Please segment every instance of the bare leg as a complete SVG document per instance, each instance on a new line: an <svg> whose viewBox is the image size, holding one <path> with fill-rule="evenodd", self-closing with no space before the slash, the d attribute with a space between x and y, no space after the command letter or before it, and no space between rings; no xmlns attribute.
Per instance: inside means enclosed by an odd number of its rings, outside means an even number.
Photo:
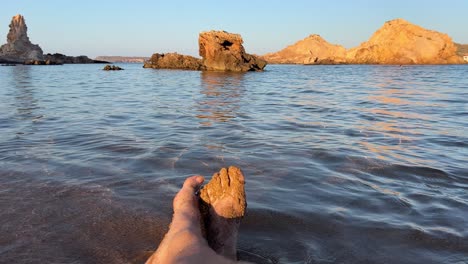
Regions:
<svg viewBox="0 0 468 264"><path fill-rule="evenodd" d="M200 190L201 205L200 203L203 220L205 224L206 236L209 245L217 253L233 260L237 260L237 245L238 231L241 218L245 215L246 205L244 183L244 176L239 168L232 166L228 168L222 168L219 173L215 173L209 183Z"/></svg>
<svg viewBox="0 0 468 264"><path fill-rule="evenodd" d="M206 239L202 236L201 225L201 217L198 204L198 198L195 193L201 185L204 179L200 176L193 176L186 179L182 188L173 200L174 215L168 232L159 246L156 252L148 259L147 264L157 264L188 263L192 264L199 263L215 263L224 264L235 263L235 261L229 260L215 253L208 245Z"/></svg>

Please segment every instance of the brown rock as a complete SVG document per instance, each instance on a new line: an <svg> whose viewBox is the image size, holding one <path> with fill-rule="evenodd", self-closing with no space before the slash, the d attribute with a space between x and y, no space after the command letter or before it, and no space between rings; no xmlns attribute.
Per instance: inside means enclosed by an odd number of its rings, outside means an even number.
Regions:
<svg viewBox="0 0 468 264"><path fill-rule="evenodd" d="M448 35L436 31L428 30L416 25L414 25L403 19L396 19L387 22L378 30L373 35L368 41L363 43L359 46L348 51L347 56L348 62L360 64L444 64L463 63L462 59L456 54L457 48Z"/></svg>
<svg viewBox="0 0 468 264"><path fill-rule="evenodd" d="M114 65L106 65L103 69L103 70L108 71L117 71L124 70L124 69L118 66Z"/></svg>
<svg viewBox="0 0 468 264"><path fill-rule="evenodd" d="M314 34L309 36L304 39L299 41L294 44L289 46L278 52L266 54L262 57L270 63L283 64L341 64L346 62L346 50L343 46L331 44L325 40L319 35Z"/></svg>
<svg viewBox="0 0 468 264"><path fill-rule="evenodd" d="M259 71L263 70L267 63L264 60L253 55L247 54L243 46L243 38L238 34L234 34L223 31L210 31L200 33L199 38L199 55L203 58L202 61L207 70L222 71L236 71L240 72L251 71Z"/></svg>
<svg viewBox="0 0 468 264"><path fill-rule="evenodd" d="M7 36L7 43L0 47L0 59L22 63L23 63L27 60L43 60L43 51L38 45L32 44L27 35L27 27L23 16L18 14L12 18L12 20L9 26L10 28L9 32Z"/></svg>
<svg viewBox="0 0 468 264"><path fill-rule="evenodd" d="M148 61L145 62L143 68L167 69L173 69L196 70L203 70L206 68L202 64L202 60L191 56L178 54L179 53L168 53L164 54L154 53Z"/></svg>

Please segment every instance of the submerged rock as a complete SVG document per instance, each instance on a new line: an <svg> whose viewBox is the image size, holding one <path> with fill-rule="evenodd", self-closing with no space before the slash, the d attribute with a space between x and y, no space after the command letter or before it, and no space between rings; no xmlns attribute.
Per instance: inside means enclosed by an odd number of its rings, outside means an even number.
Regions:
<svg viewBox="0 0 468 264"><path fill-rule="evenodd" d="M196 70L204 70L205 68L202 63L202 60L191 56L178 54L179 53L165 53L167 54L154 53L148 61L145 61L143 68L166 69L173 69Z"/></svg>
<svg viewBox="0 0 468 264"><path fill-rule="evenodd" d="M328 42L319 35L314 34L307 37L277 52L266 54L262 57L270 63L285 64L339 64L346 63L346 49L340 45L335 45Z"/></svg>
<svg viewBox="0 0 468 264"><path fill-rule="evenodd" d="M431 30L428 30L402 19L397 19L387 22L378 30L373 35L368 41L363 43L359 46L348 51L347 58L350 63L363 64L444 64L463 63L461 57L457 56L457 48L450 37L446 34Z"/></svg>
<svg viewBox="0 0 468 264"><path fill-rule="evenodd" d="M32 44L27 35L27 27L23 16L18 14L12 18L12 20L9 26L10 28L9 32L7 36L7 43L0 47L0 60L9 61L11 62L22 63L27 60L43 60L43 52L39 45Z"/></svg>
<svg viewBox="0 0 468 264"><path fill-rule="evenodd" d="M234 34L223 31L210 31L200 33L199 38L199 55L203 58L202 61L207 70L224 71L236 71L240 72L249 71L262 71L266 65L266 61L256 56L252 55L246 53L244 47L242 46L243 40L239 34Z"/></svg>
<svg viewBox="0 0 468 264"><path fill-rule="evenodd" d="M106 65L103 69L103 70L108 71L115 71L124 70L124 69L118 66L112 65Z"/></svg>

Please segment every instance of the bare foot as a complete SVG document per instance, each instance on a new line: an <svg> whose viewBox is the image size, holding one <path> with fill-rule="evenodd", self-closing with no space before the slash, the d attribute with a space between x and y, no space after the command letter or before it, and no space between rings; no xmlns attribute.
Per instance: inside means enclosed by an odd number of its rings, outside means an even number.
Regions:
<svg viewBox="0 0 468 264"><path fill-rule="evenodd" d="M203 177L199 176L194 176L186 179L183 186L176 196L173 202L174 214L169 230L160 244L156 252L148 259L147 264L172 264L176 263L181 264L209 263L224 264L234 264L233 261L216 254L214 250L210 248L206 240L202 235L200 227L200 222L201 218L198 204L199 198L194 194L199 188L203 181Z"/></svg>
<svg viewBox="0 0 468 264"><path fill-rule="evenodd" d="M209 246L217 253L233 260L237 259L236 248L238 232L241 218L244 216L247 206L246 201L244 185L245 182L243 174L239 168L232 166L228 168L222 168L219 173L215 173L209 183L200 190L200 208L204 223L205 233Z"/></svg>

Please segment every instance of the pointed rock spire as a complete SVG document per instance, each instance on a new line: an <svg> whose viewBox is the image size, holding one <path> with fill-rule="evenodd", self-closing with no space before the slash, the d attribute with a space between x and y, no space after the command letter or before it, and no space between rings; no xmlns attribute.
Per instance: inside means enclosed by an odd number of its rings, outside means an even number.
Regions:
<svg viewBox="0 0 468 264"><path fill-rule="evenodd" d="M9 32L7 36L7 43L0 47L0 58L7 60L19 62L23 62L27 60L42 60L43 56L43 51L38 45L32 44L27 35L27 27L23 16L19 14L12 18L11 22L9 26L10 28Z"/></svg>

